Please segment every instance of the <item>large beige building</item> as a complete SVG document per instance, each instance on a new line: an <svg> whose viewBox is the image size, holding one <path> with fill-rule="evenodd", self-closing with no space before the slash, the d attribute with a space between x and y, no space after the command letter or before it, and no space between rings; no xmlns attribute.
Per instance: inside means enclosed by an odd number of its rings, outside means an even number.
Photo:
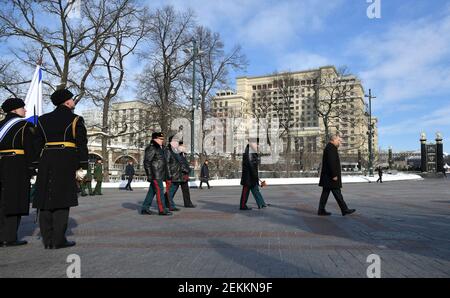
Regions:
<svg viewBox="0 0 450 298"><path fill-rule="evenodd" d="M343 137L341 152L351 154L357 154L359 149L363 155L368 151L368 120L364 98L364 90L360 80L353 76L340 77L334 66L327 66L316 69L271 75L250 77L238 77L236 84L237 88L235 92L228 90L218 92L212 103L212 115L219 118L265 118L269 120L273 118L278 118L279 122L290 126L291 151L319 152L323 148L325 132L325 115L320 116L318 111L328 115L329 134L338 133ZM372 148L376 151L378 147L377 119L373 117L373 141ZM284 146L288 145L286 133L282 138Z"/></svg>
<svg viewBox="0 0 450 298"><path fill-rule="evenodd" d="M134 161L135 167L139 171L143 162L145 146L151 141L151 132L157 129L157 124L152 122L152 110L150 104L137 100L131 101L112 103L109 122L110 127L109 134L116 137L108 138L107 152L107 156L102 156L102 145L100 133L101 129L101 121L103 113L99 110L92 109L84 111L81 113L85 120L88 131L89 139L88 144L89 152L93 158L96 156L103 159L107 158L109 163L110 175L118 177L122 174L127 161L130 160Z"/></svg>

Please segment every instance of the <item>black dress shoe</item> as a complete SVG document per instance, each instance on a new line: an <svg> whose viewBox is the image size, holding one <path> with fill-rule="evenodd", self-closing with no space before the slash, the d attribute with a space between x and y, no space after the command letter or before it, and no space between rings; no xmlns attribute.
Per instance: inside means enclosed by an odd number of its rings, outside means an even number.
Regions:
<svg viewBox="0 0 450 298"><path fill-rule="evenodd" d="M54 246L52 245L44 245L44 249L54 249Z"/></svg>
<svg viewBox="0 0 450 298"><path fill-rule="evenodd" d="M164 216L172 215L172 212L168 211L162 211L164 212L159 212L159 215Z"/></svg>
<svg viewBox="0 0 450 298"><path fill-rule="evenodd" d="M250 207L245 206L244 208L240 208L240 210L252 210L252 208Z"/></svg>
<svg viewBox="0 0 450 298"><path fill-rule="evenodd" d="M330 216L331 214L332 213L325 211L327 210L319 210L318 213L319 216Z"/></svg>
<svg viewBox="0 0 450 298"><path fill-rule="evenodd" d="M142 215L152 215L153 214L152 211L151 211L147 209L142 209L140 213Z"/></svg>
<svg viewBox="0 0 450 298"><path fill-rule="evenodd" d="M11 247L25 245L29 242L22 240L17 240L15 241L6 241L1 243L0 246L1 247Z"/></svg>
<svg viewBox="0 0 450 298"><path fill-rule="evenodd" d="M72 241L66 241L65 243L60 245L56 245L51 248L55 249L59 249L75 246L76 244L76 242Z"/></svg>
<svg viewBox="0 0 450 298"><path fill-rule="evenodd" d="M193 204L191 204L183 207L188 208L194 208L197 206Z"/></svg>
<svg viewBox="0 0 450 298"><path fill-rule="evenodd" d="M343 216L354 213L356 210L354 209L348 209L342 212L342 214Z"/></svg>
<svg viewBox="0 0 450 298"><path fill-rule="evenodd" d="M169 211L179 211L180 209L176 207L172 208L170 208Z"/></svg>

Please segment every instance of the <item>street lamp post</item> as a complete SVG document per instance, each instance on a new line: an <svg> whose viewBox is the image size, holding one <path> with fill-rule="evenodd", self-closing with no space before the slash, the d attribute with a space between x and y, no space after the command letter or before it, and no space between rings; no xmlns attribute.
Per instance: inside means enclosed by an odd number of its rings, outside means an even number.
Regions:
<svg viewBox="0 0 450 298"><path fill-rule="evenodd" d="M371 107L371 100L377 97L373 96L372 97L371 89L369 89L369 95L365 95L365 97L369 99L369 108L368 115L369 119L368 128L368 145L369 155L368 164L369 172L369 176L373 176L373 158L372 143L373 137L372 126Z"/></svg>
<svg viewBox="0 0 450 298"><path fill-rule="evenodd" d="M196 61L198 57L203 52L198 49L196 40L192 38L192 49L184 49L185 53L190 54L192 54L192 57L191 57L193 65L192 78L192 100L191 123L191 153L190 160L192 165L194 165L195 159L195 146L194 142L195 138L194 133L195 135L195 109L196 111L198 105L196 96L195 95L196 72Z"/></svg>

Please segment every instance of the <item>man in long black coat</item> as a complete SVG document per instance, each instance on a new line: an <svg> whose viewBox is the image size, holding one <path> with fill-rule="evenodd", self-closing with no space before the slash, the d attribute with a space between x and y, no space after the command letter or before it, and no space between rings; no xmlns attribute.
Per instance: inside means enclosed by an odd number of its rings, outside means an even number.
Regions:
<svg viewBox="0 0 450 298"><path fill-rule="evenodd" d="M241 184L243 187L240 202L240 210L251 210L252 208L248 207L247 204L250 190L251 191L257 203L258 209L267 207L267 204L265 203L261 193L259 190L259 180L258 169L259 157L257 152L258 148L258 139L249 139L249 143L246 147L245 151L243 155Z"/></svg>
<svg viewBox="0 0 450 298"><path fill-rule="evenodd" d="M39 225L45 248L55 249L74 246L75 242L67 240L65 236L68 223L70 207L78 206L77 190L75 176L76 171L80 168L87 169L88 163L87 135L83 118L73 113L75 106L72 93L65 88L54 92L51 97L52 102L56 106L55 110L39 117L38 123L39 141L42 151L36 184L36 197L33 203L33 207L39 209Z"/></svg>
<svg viewBox="0 0 450 298"><path fill-rule="evenodd" d="M125 185L125 190L133 191L133 189L131 187L131 183L133 179L135 172L134 166L132 161L129 161L125 169L125 176L127 177L128 181L126 187Z"/></svg>
<svg viewBox="0 0 450 298"><path fill-rule="evenodd" d="M211 187L209 184L209 170L208 165L209 161L207 160L205 160L201 168L200 179L200 184L199 188L202 189L202 184L205 183L207 184L209 190Z"/></svg>
<svg viewBox="0 0 450 298"><path fill-rule="evenodd" d="M170 210L177 209L174 201L174 197L179 187L181 186L183 195L184 207L189 208L194 208L195 206L191 201L188 183L189 177L189 173L190 169L189 164L183 154L179 149L180 143L175 135L169 138L169 144L166 148L166 156L168 167L168 180L166 180L166 205L170 206Z"/></svg>
<svg viewBox="0 0 450 298"><path fill-rule="evenodd" d="M319 185L323 187L319 205L318 215L332 215L324 209L331 191L332 192L341 210L343 216L355 212L355 209L349 209L344 200L340 189L342 188L341 166L338 151L338 149L341 143L341 138L336 135L331 137L330 142L326 146L323 153L322 168Z"/></svg>
<svg viewBox="0 0 450 298"><path fill-rule="evenodd" d="M26 113L24 101L18 98L9 98L2 105L3 112L7 113L5 119L0 122L0 186L1 190L0 195L0 247L15 246L27 244L27 242L18 240L17 235L21 217L29 214L30 194L30 179L34 172L33 161L37 158L36 151L34 147L34 128L32 124L24 119Z"/></svg>

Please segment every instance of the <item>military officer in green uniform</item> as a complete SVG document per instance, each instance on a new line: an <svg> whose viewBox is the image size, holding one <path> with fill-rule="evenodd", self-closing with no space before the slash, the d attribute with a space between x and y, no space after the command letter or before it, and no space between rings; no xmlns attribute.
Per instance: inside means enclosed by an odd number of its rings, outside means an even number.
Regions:
<svg viewBox="0 0 450 298"><path fill-rule="evenodd" d="M98 159L94 168L94 178L96 182L96 185L93 194L96 195L102 195L101 186L102 186L103 176L103 170L102 161L100 158L99 161Z"/></svg>
<svg viewBox="0 0 450 298"><path fill-rule="evenodd" d="M91 164L88 164L88 168L86 173L81 184L81 196L87 196L88 194L91 196L93 195L92 184L92 169L90 165ZM86 191L87 188L87 193Z"/></svg>

